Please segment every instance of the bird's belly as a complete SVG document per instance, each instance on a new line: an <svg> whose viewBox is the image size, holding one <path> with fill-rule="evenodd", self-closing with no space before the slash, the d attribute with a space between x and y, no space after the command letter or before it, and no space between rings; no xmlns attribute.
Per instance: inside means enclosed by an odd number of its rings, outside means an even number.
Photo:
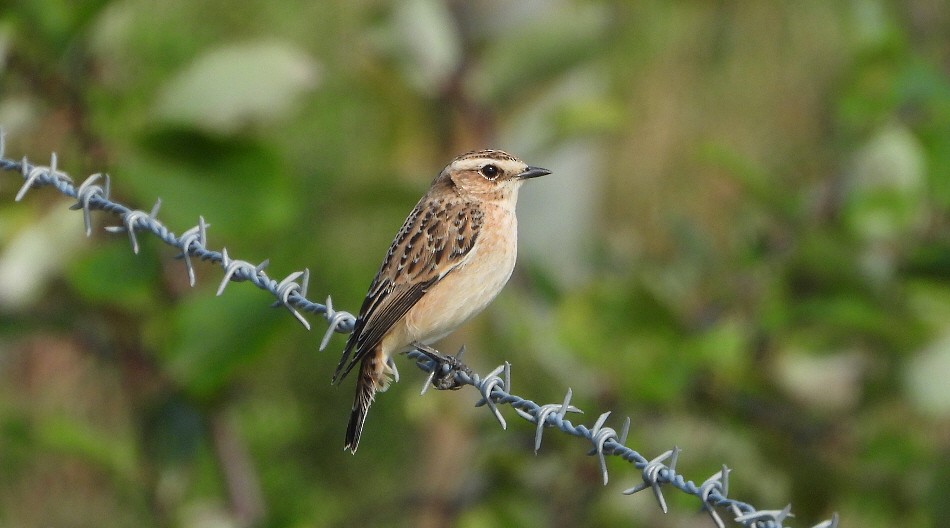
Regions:
<svg viewBox="0 0 950 528"><path fill-rule="evenodd" d="M508 281L515 265L517 247L515 229L512 225L507 237L482 237L474 248L470 259L462 266L454 270L425 294L407 315L405 319L408 342L432 343L444 337L483 310L498 294Z"/></svg>

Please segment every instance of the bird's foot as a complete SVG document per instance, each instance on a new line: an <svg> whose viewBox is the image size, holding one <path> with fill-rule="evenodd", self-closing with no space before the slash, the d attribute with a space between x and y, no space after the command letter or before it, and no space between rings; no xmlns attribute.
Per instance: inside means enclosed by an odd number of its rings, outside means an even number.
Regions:
<svg viewBox="0 0 950 528"><path fill-rule="evenodd" d="M456 373L464 373L470 377L474 375L473 371L462 362L461 358L465 350L464 345L455 356L446 355L427 345L416 342L413 346L417 352L429 360L430 375L426 385L430 384L438 390L457 390L463 386L456 377Z"/></svg>

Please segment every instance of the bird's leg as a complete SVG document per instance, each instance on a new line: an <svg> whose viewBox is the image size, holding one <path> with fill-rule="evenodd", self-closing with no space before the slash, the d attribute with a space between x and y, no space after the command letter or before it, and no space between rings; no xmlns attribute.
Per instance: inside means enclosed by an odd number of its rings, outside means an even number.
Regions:
<svg viewBox="0 0 950 528"><path fill-rule="evenodd" d="M457 390L463 385L456 379L455 372L462 372L471 377L474 375L471 369L461 362L461 357L465 350L464 345L455 356L444 355L430 346L420 343L414 343L412 346L421 354L425 356L432 361L432 370L431 383L436 389L443 390Z"/></svg>

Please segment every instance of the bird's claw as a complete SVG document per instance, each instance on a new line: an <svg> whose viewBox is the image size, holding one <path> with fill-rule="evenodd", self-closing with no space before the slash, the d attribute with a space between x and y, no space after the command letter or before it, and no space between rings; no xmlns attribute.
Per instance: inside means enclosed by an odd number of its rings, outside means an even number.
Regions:
<svg viewBox="0 0 950 528"><path fill-rule="evenodd" d="M464 373L471 377L473 374L472 370L463 363L460 358L464 350L464 346L456 356L446 355L427 345L416 343L413 346L418 352L427 358L432 362L429 380L432 386L439 390L457 390L463 386L456 377L456 373Z"/></svg>

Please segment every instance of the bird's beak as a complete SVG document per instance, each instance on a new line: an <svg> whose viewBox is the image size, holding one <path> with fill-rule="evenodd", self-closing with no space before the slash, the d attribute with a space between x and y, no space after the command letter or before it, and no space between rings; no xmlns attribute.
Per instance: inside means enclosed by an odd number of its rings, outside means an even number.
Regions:
<svg viewBox="0 0 950 528"><path fill-rule="evenodd" d="M551 174L551 171L543 168L538 167L528 166L525 171L517 175L517 178L522 180L527 179L538 177L546 175Z"/></svg>

